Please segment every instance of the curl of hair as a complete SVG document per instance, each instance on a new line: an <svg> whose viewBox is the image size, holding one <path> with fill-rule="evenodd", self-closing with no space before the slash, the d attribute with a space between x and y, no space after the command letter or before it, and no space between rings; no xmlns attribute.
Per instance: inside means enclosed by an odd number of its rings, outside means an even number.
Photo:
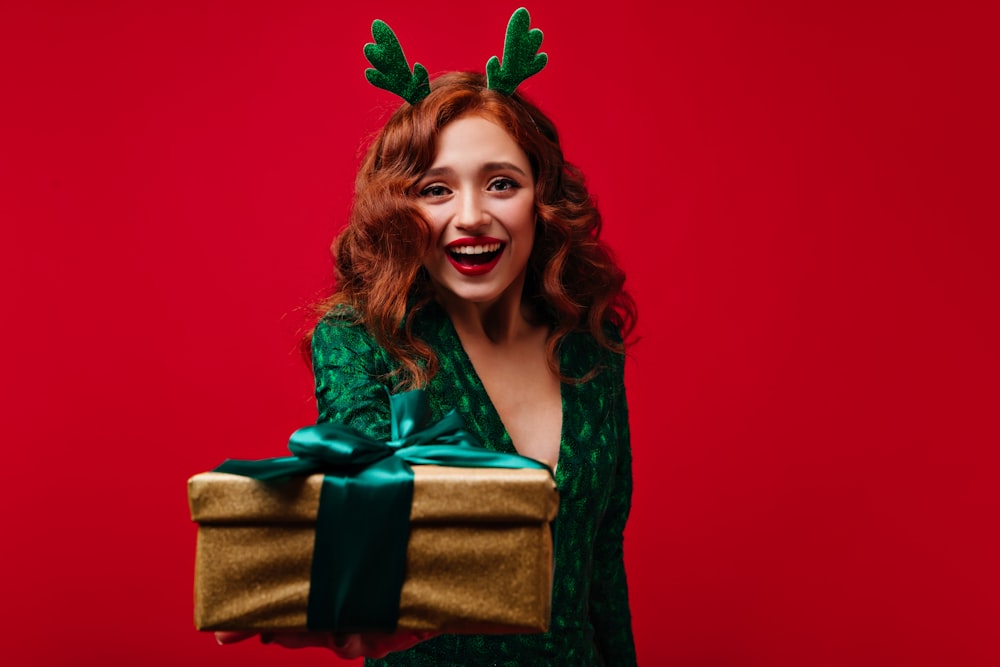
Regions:
<svg viewBox="0 0 1000 667"><path fill-rule="evenodd" d="M455 72L434 79L430 95L416 105L403 104L389 119L367 151L357 175L354 200L348 224L331 247L335 265L335 291L317 305L320 314L335 310L367 328L378 343L401 364L397 388L422 387L439 369L434 350L412 333L413 316L433 299L433 288L421 262L430 248L430 228L419 211L413 188L434 161L437 137L448 122L470 115L481 116L505 128L527 155L535 178L536 231L523 296L551 329L546 345L549 367L565 382L587 381L598 369L580 378L564 378L558 366L559 343L571 332L587 331L605 348L622 354L635 324L635 303L623 288L625 276L607 245L600 238L602 220L579 170L564 160L555 126L539 109L516 92L512 97L488 89L483 74ZM312 331L305 338L304 349L308 354Z"/></svg>

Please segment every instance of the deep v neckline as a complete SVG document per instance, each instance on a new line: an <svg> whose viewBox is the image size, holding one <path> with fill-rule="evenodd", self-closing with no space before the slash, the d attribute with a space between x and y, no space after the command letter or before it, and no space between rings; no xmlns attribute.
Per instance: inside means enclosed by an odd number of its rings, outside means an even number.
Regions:
<svg viewBox="0 0 1000 667"><path fill-rule="evenodd" d="M500 415L495 404L464 346L456 328L444 309L440 308L447 334L453 338L459 357L460 362L468 376L474 378L477 390L488 407L488 416L499 428L503 435L506 447L510 453L521 454L513 440L507 427ZM565 433L566 423L566 404L565 383L560 381L559 385L560 397L560 417L559 438L557 460L554 464L545 461L552 469L558 481L559 462L563 457L563 448L566 441ZM564 361L560 351L559 360L561 369Z"/></svg>

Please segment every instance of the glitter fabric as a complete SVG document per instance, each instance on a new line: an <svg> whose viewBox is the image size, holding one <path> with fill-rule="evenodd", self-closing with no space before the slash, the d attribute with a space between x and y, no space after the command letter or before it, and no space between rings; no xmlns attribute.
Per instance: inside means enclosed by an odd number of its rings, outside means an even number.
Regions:
<svg viewBox="0 0 1000 667"><path fill-rule="evenodd" d="M462 468L416 464L409 538L406 549L406 577L399 600L399 626L422 631L477 633L543 632L549 628L553 561L551 522L555 518L558 501L551 475L544 469ZM201 630L306 630L315 526L323 475L317 474L281 482L265 482L241 476L209 471L192 477L188 485L192 518L199 522L195 576L195 626Z"/></svg>
<svg viewBox="0 0 1000 667"><path fill-rule="evenodd" d="M602 371L588 383L562 385L563 433L556 478L560 496L550 632L530 635L444 635L382 660L366 660L368 667L506 665L626 666L636 664L622 549L622 535L629 511L632 485L628 417L623 380L624 358L599 346L588 334L570 334L560 346L560 362L563 375L579 378L594 367ZM349 424L379 439L388 439L389 415L388 390L392 383L383 376L399 366L363 328L329 315L315 328L313 357L320 422L330 420ZM414 332L436 350L441 368L427 386L434 421L440 419L448 409L455 408L488 448L515 453L514 446L443 309L431 304L413 322Z"/></svg>

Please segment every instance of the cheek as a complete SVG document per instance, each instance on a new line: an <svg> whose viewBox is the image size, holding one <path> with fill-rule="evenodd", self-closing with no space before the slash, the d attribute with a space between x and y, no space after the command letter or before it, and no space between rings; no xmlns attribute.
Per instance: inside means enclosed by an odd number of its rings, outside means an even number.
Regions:
<svg viewBox="0 0 1000 667"><path fill-rule="evenodd" d="M429 212L421 207L420 212L426 225L425 247L422 264L427 268L431 268L435 258L435 250L439 245L442 227Z"/></svg>
<svg viewBox="0 0 1000 667"><path fill-rule="evenodd" d="M537 221L533 201L530 206L525 207L519 214L520 223L518 233L530 243L533 242L536 231Z"/></svg>
<svg viewBox="0 0 1000 667"><path fill-rule="evenodd" d="M433 215L433 212L426 209L420 209L424 219L427 224L428 235L431 246L436 245L444 229L445 225Z"/></svg>

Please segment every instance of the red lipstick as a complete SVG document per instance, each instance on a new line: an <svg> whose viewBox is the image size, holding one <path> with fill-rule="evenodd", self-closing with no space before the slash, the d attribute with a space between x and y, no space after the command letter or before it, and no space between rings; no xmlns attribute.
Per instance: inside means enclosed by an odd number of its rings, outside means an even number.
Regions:
<svg viewBox="0 0 1000 667"><path fill-rule="evenodd" d="M450 242L446 247L446 255L455 269L464 275L475 276L486 274L494 268L502 257L505 245L501 240L490 237L464 237Z"/></svg>

